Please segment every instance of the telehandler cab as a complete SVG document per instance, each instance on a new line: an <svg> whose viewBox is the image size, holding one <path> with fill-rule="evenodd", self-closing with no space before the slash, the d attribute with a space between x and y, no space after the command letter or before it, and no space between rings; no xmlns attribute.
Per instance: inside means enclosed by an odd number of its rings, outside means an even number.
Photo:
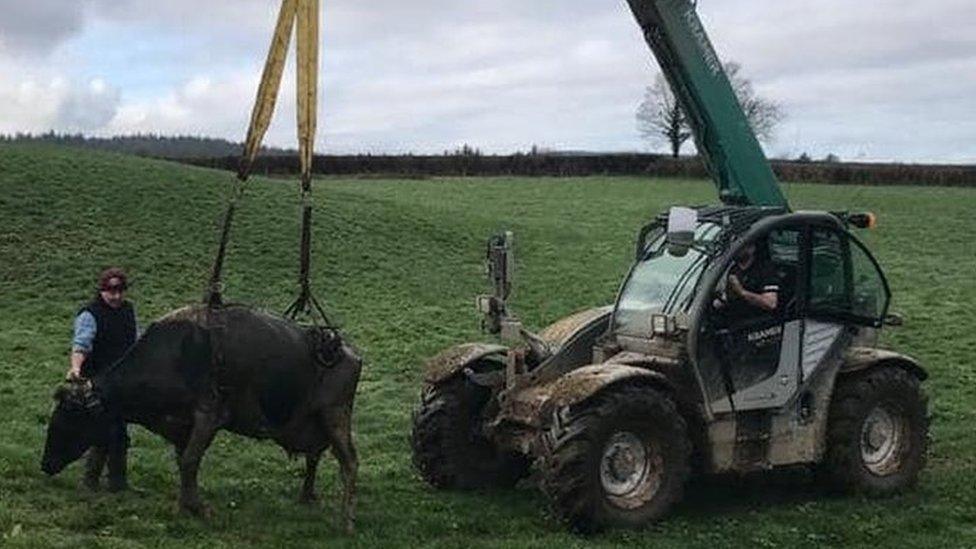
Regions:
<svg viewBox="0 0 976 549"><path fill-rule="evenodd" d="M672 209L652 220L639 232L634 263L613 305L588 310L562 320L534 335L510 312L507 301L512 286L513 236L507 232L489 240L487 258L493 294L478 299L485 327L505 344L471 343L449 348L428 362L420 406L414 416L412 440L414 462L424 479L436 487L460 489L513 484L534 468L556 512L574 528L589 530L610 526L640 527L660 518L680 499L690 473L742 473L795 465L816 465L841 487L873 495L889 495L912 485L925 464L928 426L927 403L921 385L928 375L913 358L876 347L881 328L901 321L889 313L890 287L877 261L850 230L874 225L872 214L791 211L699 21L694 5L687 0L628 0L642 30L692 124L697 145L718 186L723 206Z"/></svg>

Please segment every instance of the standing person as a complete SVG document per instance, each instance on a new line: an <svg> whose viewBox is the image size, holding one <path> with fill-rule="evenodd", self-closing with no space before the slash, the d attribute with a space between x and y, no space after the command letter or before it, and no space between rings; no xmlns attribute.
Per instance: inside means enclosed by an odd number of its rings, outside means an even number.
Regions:
<svg viewBox="0 0 976 549"><path fill-rule="evenodd" d="M69 380L90 379L102 372L120 358L137 339L137 324L133 305L124 298L129 284L123 269L109 268L100 274L96 294L92 301L80 310L75 320L69 371L67 375ZM85 486L93 490L98 489L102 471L108 465L108 490L114 492L127 490L126 467L126 454L129 441L125 422L120 422L112 425L109 441L106 447L92 447L88 454L84 482Z"/></svg>

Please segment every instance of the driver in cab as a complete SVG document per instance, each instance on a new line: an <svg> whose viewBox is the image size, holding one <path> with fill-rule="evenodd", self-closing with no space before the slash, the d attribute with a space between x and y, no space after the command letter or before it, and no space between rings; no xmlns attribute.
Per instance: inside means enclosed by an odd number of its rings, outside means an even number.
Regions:
<svg viewBox="0 0 976 549"><path fill-rule="evenodd" d="M725 291L714 303L715 308L723 311L726 318L732 321L753 319L764 316L772 316L779 308L780 283L777 274L768 261L763 261L759 256L757 243L750 243L738 253L728 275Z"/></svg>
<svg viewBox="0 0 976 549"><path fill-rule="evenodd" d="M746 246L737 254L728 274L723 295L716 300L714 305L724 325L733 331L722 342L721 352L728 356L731 363L735 386L750 386L772 375L776 370L781 346L783 330L779 309L781 304L781 278L768 256L766 242L760 241Z"/></svg>

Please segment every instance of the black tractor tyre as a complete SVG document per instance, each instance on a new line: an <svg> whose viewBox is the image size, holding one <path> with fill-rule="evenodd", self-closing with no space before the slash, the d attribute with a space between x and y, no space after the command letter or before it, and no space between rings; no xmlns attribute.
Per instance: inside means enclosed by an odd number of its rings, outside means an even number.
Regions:
<svg viewBox="0 0 976 549"><path fill-rule="evenodd" d="M414 414L411 441L414 465L425 481L437 488L465 490L487 488L503 488L513 486L528 473L528 462L523 456L500 451L483 435L481 414L491 397L491 390L473 384L462 376L437 385L426 385L422 392L420 406Z"/></svg>
<svg viewBox="0 0 976 549"><path fill-rule="evenodd" d="M582 403L555 411L551 426L543 434L539 443L537 464L541 474L541 488L549 499L555 513L576 532L591 533L609 527L642 528L663 517L682 497L690 469L691 445L685 421L668 395L649 386L628 386L610 389Z"/></svg>
<svg viewBox="0 0 976 549"><path fill-rule="evenodd" d="M826 454L824 464L825 472L836 488L872 496L889 496L914 485L927 460L928 424L927 399L916 377L902 368L894 367L881 367L838 380L829 410Z"/></svg>

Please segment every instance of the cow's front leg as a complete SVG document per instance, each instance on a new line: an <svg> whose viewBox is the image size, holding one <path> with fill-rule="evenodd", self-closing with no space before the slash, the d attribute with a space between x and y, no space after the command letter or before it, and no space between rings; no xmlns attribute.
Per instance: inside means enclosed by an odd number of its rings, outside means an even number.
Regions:
<svg viewBox="0 0 976 549"><path fill-rule="evenodd" d="M318 499L315 492L315 486L318 466L321 458L322 451L313 451L306 454L305 458L306 462L305 475L303 485L299 497L299 502L305 504L310 504L315 503Z"/></svg>
<svg viewBox="0 0 976 549"><path fill-rule="evenodd" d="M204 406L194 411L194 424L188 440L182 452L178 452L178 464L181 478L180 507L181 511L205 518L211 513L200 499L197 478L200 464L205 453L209 447L221 425L221 419L218 406Z"/></svg>

